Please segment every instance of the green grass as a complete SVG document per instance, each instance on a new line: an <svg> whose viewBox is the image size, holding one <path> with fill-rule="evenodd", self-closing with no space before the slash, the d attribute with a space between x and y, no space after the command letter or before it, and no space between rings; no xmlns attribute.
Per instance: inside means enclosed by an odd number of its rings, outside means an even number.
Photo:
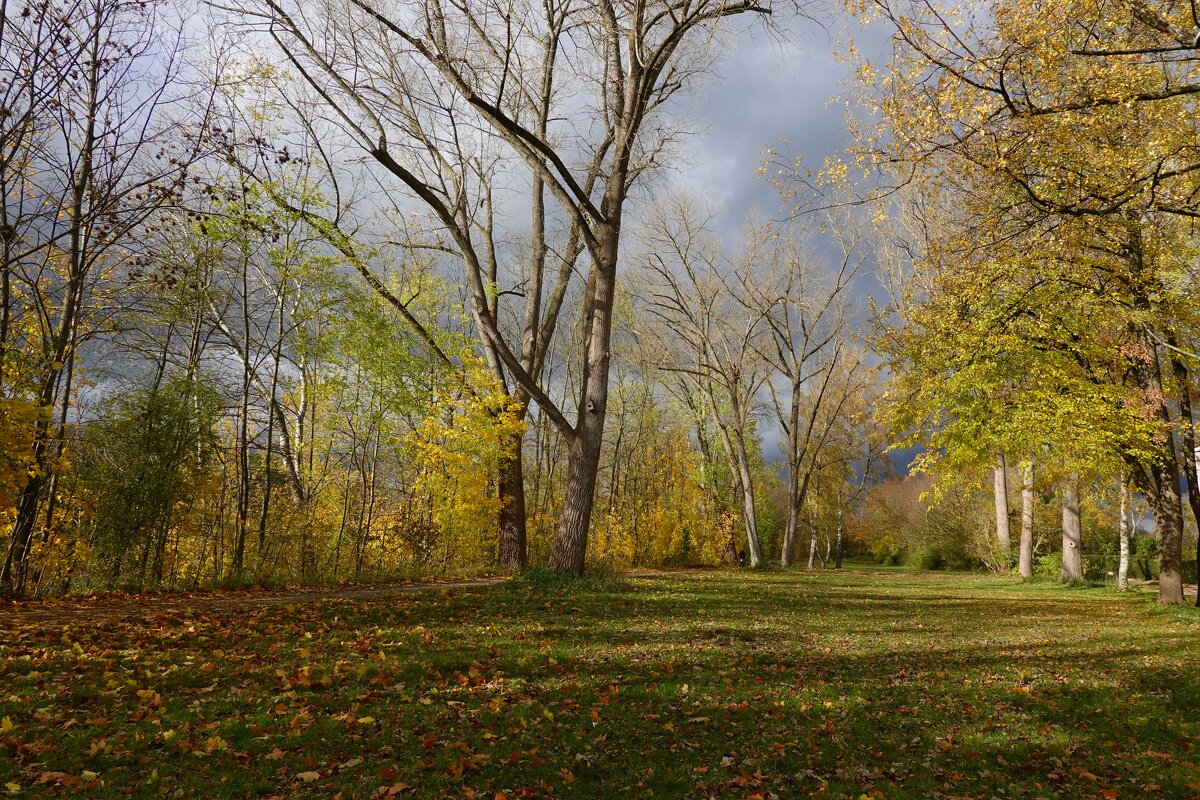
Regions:
<svg viewBox="0 0 1200 800"><path fill-rule="evenodd" d="M0 796L9 783L15 796L157 797L474 797L855 798L1200 798L1200 677L1200 627L1195 610L1157 610L1148 597L983 576L853 569L837 573L718 571L561 585L539 573L498 587L425 593L372 601L328 601L302 606L160 614L142 620L0 631Z"/></svg>

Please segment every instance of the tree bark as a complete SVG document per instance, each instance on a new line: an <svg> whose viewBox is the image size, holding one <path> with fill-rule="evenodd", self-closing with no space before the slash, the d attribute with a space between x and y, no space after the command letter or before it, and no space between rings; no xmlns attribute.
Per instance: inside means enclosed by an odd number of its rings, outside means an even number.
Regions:
<svg viewBox="0 0 1200 800"><path fill-rule="evenodd" d="M997 544L1000 556L1000 565L1004 571L1009 568L1011 557L1011 541L1008 502L1007 468L1006 459L1003 453L999 453L996 467L994 469L994 492Z"/></svg>
<svg viewBox="0 0 1200 800"><path fill-rule="evenodd" d="M1023 466L1022 508L1018 573L1025 578L1030 578L1033 574L1033 535L1034 513L1034 478L1032 461L1028 461Z"/></svg>
<svg viewBox="0 0 1200 800"><path fill-rule="evenodd" d="M717 399L711 384L707 384L707 394L713 418L730 463L734 492L740 494L743 513L743 522L749 550L750 567L757 568L762 565L762 551L757 529L757 517L754 499L753 480L749 467L744 438L732 436L729 425L716 407Z"/></svg>
<svg viewBox="0 0 1200 800"><path fill-rule="evenodd" d="M570 439L567 474L562 513L556 529L549 562L550 570L578 575L584 572L587 541L601 456L603 433L607 410L611 336L620 228L620 201L615 187L610 187L601 208L611 215L604 237L601 252L593 264L593 291L585 306L585 354L578 411L578 422ZM625 182L622 174L618 183Z"/></svg>
<svg viewBox="0 0 1200 800"><path fill-rule="evenodd" d="M1062 578L1068 581L1080 581L1083 577L1081 555L1081 527L1078 476L1071 475L1062 487Z"/></svg>
<svg viewBox="0 0 1200 800"><path fill-rule="evenodd" d="M1122 475L1120 484L1119 521L1119 541L1120 553L1117 577L1117 588L1122 591L1128 589L1128 572L1130 553L1130 528L1128 515L1129 501L1128 481Z"/></svg>
<svg viewBox="0 0 1200 800"><path fill-rule="evenodd" d="M1183 524L1182 501L1178 487L1178 471L1173 457L1160 464L1152 466L1149 471L1150 486L1139 486L1147 498L1156 522L1159 542L1159 602L1165 604L1179 604L1184 602L1182 578L1182 554Z"/></svg>
<svg viewBox="0 0 1200 800"><path fill-rule="evenodd" d="M1200 528L1200 474L1197 463L1195 430L1192 409L1191 388L1189 372L1176 351L1172 350L1172 366L1178 387L1182 445L1185 473L1185 480L1184 484L1193 518ZM1200 536L1197 537L1197 557L1198 587L1196 605L1200 608ZM1175 337L1172 333L1168 338L1168 345L1175 348Z"/></svg>
<svg viewBox="0 0 1200 800"><path fill-rule="evenodd" d="M836 540L835 561L835 569L841 569L843 564L843 547L844 535L843 512L840 503L837 512Z"/></svg>
<svg viewBox="0 0 1200 800"><path fill-rule="evenodd" d="M588 425L582 429L569 446L566 483L561 515L557 525L548 566L554 571L578 575L583 574L585 564L587 537L594 500L594 491L597 479L603 419L595 420L596 415L589 413L583 416Z"/></svg>
<svg viewBox="0 0 1200 800"><path fill-rule="evenodd" d="M501 569L515 571L523 569L527 566L527 548L526 503L523 473L523 456L521 448L524 435L518 434L514 437L512 455L500 462L498 474L498 488L503 504L498 516L498 564Z"/></svg>

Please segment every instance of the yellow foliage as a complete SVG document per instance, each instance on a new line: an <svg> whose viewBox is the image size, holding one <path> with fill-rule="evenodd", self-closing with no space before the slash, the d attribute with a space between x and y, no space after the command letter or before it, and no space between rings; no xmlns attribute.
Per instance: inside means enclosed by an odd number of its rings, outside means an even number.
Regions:
<svg viewBox="0 0 1200 800"><path fill-rule="evenodd" d="M497 535L497 515L503 503L492 486L497 467L517 446L525 423L520 419L521 407L486 370L486 366L476 357L465 355L462 383L436 392L428 406L426 415L405 439L405 444L414 452L418 475L416 493L426 497L447 561L482 564L493 556Z"/></svg>
<svg viewBox="0 0 1200 800"><path fill-rule="evenodd" d="M17 497L35 468L34 449L37 427L47 419L48 411L32 401L19 398L5 397L0 399L0 514L7 515L15 508Z"/></svg>
<svg viewBox="0 0 1200 800"><path fill-rule="evenodd" d="M674 427L656 431L647 425L642 433L651 438L636 449L624 463L626 469L617 471L617 483L622 487L615 502L609 504L611 510L599 515L589 556L594 560L620 567L674 563L719 563L732 525L732 518L719 512L703 487L694 454L685 435Z"/></svg>

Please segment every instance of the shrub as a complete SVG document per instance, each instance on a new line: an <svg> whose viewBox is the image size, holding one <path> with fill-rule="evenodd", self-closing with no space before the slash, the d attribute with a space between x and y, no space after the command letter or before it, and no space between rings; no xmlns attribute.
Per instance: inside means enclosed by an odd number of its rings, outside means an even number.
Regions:
<svg viewBox="0 0 1200 800"><path fill-rule="evenodd" d="M943 568L943 558L937 549L926 544L921 544L908 551L906 558L906 564L911 567L923 570L938 570Z"/></svg>
<svg viewBox="0 0 1200 800"><path fill-rule="evenodd" d="M1035 574L1048 577L1060 578L1062 574L1062 556L1061 552L1054 552L1040 556L1036 559L1035 570Z"/></svg>

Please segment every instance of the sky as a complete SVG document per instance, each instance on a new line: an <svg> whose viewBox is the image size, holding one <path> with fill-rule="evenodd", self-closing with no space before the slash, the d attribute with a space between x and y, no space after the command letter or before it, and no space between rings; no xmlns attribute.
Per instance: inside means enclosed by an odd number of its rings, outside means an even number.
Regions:
<svg viewBox="0 0 1200 800"><path fill-rule="evenodd" d="M846 96L851 92L851 65L840 59L837 52L845 52L847 37L852 35L855 46L873 62L885 62L889 47L888 31L881 27L863 29L845 17L829 21L826 31L810 23L796 22L782 39L759 30L742 32L736 46L701 90L688 97L676 113L699 124L702 130L683 144L674 184L699 191L715 202L719 212L717 226L727 242L734 242L751 208L773 217L784 213L777 190L757 173L765 147L773 147L790 158L801 156L803 165L815 170L830 156L841 154L849 144ZM782 457L780 433L772 423L761 430L765 455L772 461ZM864 310L867 295L883 296L878 282L869 273L861 279L855 294ZM908 463L913 454L907 450L895 456L897 469Z"/></svg>
<svg viewBox="0 0 1200 800"><path fill-rule="evenodd" d="M754 205L770 216L780 211L780 200L773 186L756 174L765 147L773 147L790 156L801 155L805 166L816 169L826 157L843 151L849 142L846 126L850 65L838 59L837 52L845 50L846 34L852 35L856 46L875 62L887 54L887 32L881 28L864 29L843 16L828 22L826 31L811 23L796 20L782 38L757 29L743 32L732 52L725 58L703 88L683 102L679 115L697 121L704 130L685 143L680 182L702 191L721 206L721 227L735 233Z"/></svg>

